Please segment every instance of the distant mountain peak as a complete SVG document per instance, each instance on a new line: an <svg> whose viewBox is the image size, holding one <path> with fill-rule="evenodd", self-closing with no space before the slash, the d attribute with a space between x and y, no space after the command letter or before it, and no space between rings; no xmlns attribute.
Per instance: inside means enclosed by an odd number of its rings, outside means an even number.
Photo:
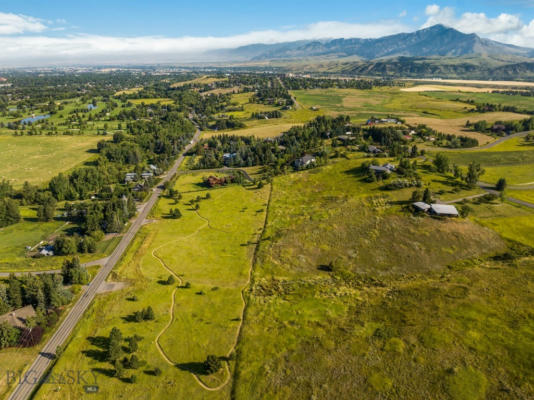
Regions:
<svg viewBox="0 0 534 400"><path fill-rule="evenodd" d="M226 56L251 60L300 59L314 57L336 58L355 57L369 60L390 57L406 56L411 57L486 55L505 56L522 56L529 57L534 55L534 50L505 44L482 38L473 33L467 34L442 24L438 24L410 33L404 33L373 39L364 39L352 38L291 42L268 45L251 45L226 52Z"/></svg>

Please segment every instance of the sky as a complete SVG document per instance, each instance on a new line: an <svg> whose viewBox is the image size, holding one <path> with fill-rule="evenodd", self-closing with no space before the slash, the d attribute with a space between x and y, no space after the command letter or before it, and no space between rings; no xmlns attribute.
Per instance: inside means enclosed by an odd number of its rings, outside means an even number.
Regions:
<svg viewBox="0 0 534 400"><path fill-rule="evenodd" d="M211 50L232 48L253 43L273 43L296 40L350 37L371 38L404 32L410 32L440 23L467 33L476 33L483 37L521 46L534 47L534 0L470 0L441 2L412 0L406 1L377 0L373 1L337 0L328 1L272 0L265 2L242 0L227 2L217 1L147 0L93 0L84 2L69 0L0 0L0 67L72 64L178 62L193 59L197 54Z"/></svg>

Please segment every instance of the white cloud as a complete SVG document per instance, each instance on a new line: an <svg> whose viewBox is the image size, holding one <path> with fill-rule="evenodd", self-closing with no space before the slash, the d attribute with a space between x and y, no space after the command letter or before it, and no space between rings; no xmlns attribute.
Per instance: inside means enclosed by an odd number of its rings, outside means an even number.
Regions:
<svg viewBox="0 0 534 400"><path fill-rule="evenodd" d="M429 17L423 27L428 27L437 24L443 24L454 28L466 33L490 34L507 32L520 29L523 25L519 18L514 15L503 13L495 18L489 18L483 13L475 13L467 12L458 17L456 16L453 8L447 7L442 8L437 5L429 5L426 9L426 15Z"/></svg>
<svg viewBox="0 0 534 400"><path fill-rule="evenodd" d="M60 37L40 36L22 36L0 37L0 47L2 51L1 61L2 65L29 64L39 61L54 62L118 62L125 60L136 62L146 60L145 56L150 57L150 62L174 61L179 60L181 56L217 49L228 49L255 43L264 43L268 44L300 40L360 37L358 38L374 38L411 30L411 28L394 21L372 24L353 24L334 21L324 21L308 25L299 29L256 31L233 36L219 37L210 36L202 37L158 37L154 36L134 37L117 37L90 35L73 35Z"/></svg>
<svg viewBox="0 0 534 400"><path fill-rule="evenodd" d="M426 7L425 12L428 18L422 27L424 28L432 26L436 24L442 24L456 29L465 33L475 33L481 36L495 40L511 44L528 47L533 47L534 43L534 20L527 25L517 16L512 14L502 13L496 17L490 18L484 13L467 12L457 16L454 9L450 7L441 7L435 4Z"/></svg>
<svg viewBox="0 0 534 400"><path fill-rule="evenodd" d="M440 11L440 6L439 6L435 4L431 4L433 5L429 5L426 7L425 14L429 16L437 15Z"/></svg>
<svg viewBox="0 0 534 400"><path fill-rule="evenodd" d="M408 11L404 10L400 12L399 15L400 18L403 18L407 16L407 12Z"/></svg>
<svg viewBox="0 0 534 400"><path fill-rule="evenodd" d="M28 32L35 33L44 31L47 27L38 19L28 16L19 14L7 13L0 12L0 35L4 35L19 34Z"/></svg>

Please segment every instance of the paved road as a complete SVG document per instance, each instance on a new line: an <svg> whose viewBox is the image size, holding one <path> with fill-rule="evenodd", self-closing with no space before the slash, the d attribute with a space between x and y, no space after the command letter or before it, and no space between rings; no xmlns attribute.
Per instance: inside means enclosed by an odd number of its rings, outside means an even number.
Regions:
<svg viewBox="0 0 534 400"><path fill-rule="evenodd" d="M487 192L492 194L499 195L500 193L499 191L495 190L495 186L484 182L478 182L478 186ZM507 201L520 205L530 208L534 208L534 204L532 203L521 200L511 197L507 196L506 199Z"/></svg>
<svg viewBox="0 0 534 400"><path fill-rule="evenodd" d="M59 327L42 349L33 363L26 372L28 379L23 379L18 384L10 396L9 400L24 400L28 399L36 387L54 358L57 347L63 345L68 338L96 295L99 288L121 257L142 225L148 214L162 193L162 189L158 187L153 192L145 206L134 221L113 252L104 266L87 287L83 294L74 305ZM184 153L176 161L172 167L163 179L161 183L168 181L176 172L178 168L184 160ZM197 141L202 132L198 131L194 134L193 143ZM188 144L183 152L186 153L194 144Z"/></svg>

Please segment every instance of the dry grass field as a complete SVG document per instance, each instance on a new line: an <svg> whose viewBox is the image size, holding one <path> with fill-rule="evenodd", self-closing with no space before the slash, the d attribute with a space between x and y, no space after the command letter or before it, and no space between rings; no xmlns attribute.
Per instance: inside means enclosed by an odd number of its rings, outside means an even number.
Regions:
<svg viewBox="0 0 534 400"><path fill-rule="evenodd" d="M475 115L467 117L450 119L442 119L426 117L407 117L406 122L410 124L424 124L440 132L461 136L465 136L477 139L481 145L491 142L493 138L487 135L478 132L474 132L465 128L466 121L475 122L482 120L493 122L503 120L518 120L528 118L526 115L506 112L496 112L494 113L488 113L480 115Z"/></svg>
<svg viewBox="0 0 534 400"><path fill-rule="evenodd" d="M408 92L423 92L436 91L459 92L465 92L480 93L478 92L486 93L490 93L495 89L489 87L485 88L469 86L457 86L435 85L417 85L415 86L401 89L401 91Z"/></svg>

